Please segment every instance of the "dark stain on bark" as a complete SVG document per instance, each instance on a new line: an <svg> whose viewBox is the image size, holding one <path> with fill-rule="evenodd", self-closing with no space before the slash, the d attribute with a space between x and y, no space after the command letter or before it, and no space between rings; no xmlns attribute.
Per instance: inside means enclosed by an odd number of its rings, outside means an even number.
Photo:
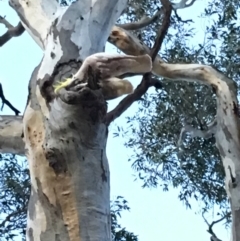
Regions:
<svg viewBox="0 0 240 241"><path fill-rule="evenodd" d="M77 130L77 127L75 123L74 122L70 122L69 125L70 128L76 130Z"/></svg>
<svg viewBox="0 0 240 241"><path fill-rule="evenodd" d="M237 184L236 179L233 175L232 170L230 166L228 166L228 168L230 175L233 189L234 188L236 188Z"/></svg>
<svg viewBox="0 0 240 241"><path fill-rule="evenodd" d="M50 55L53 60L56 56L54 52L51 52Z"/></svg>
<svg viewBox="0 0 240 241"><path fill-rule="evenodd" d="M103 182L107 182L107 179L106 172L103 165L103 150L101 150L101 158L100 163L102 171L101 177Z"/></svg>
<svg viewBox="0 0 240 241"><path fill-rule="evenodd" d="M45 150L45 154L46 158L49 163L49 166L52 167L56 174L65 173L67 170L67 164L65 159L61 152L56 148L46 148Z"/></svg>
<svg viewBox="0 0 240 241"><path fill-rule="evenodd" d="M233 111L236 116L240 117L240 109L238 104L233 101Z"/></svg>
<svg viewBox="0 0 240 241"><path fill-rule="evenodd" d="M218 89L216 85L212 84L211 83L212 90L215 95L217 91L217 89Z"/></svg>
<svg viewBox="0 0 240 241"><path fill-rule="evenodd" d="M61 241L60 236L59 234L55 234L55 241Z"/></svg>
<svg viewBox="0 0 240 241"><path fill-rule="evenodd" d="M224 125L222 128L223 131L225 135L227 141L230 142L232 140L232 136L227 127Z"/></svg>
<svg viewBox="0 0 240 241"><path fill-rule="evenodd" d="M30 228L28 230L28 235L29 241L34 241L33 230L34 229Z"/></svg>

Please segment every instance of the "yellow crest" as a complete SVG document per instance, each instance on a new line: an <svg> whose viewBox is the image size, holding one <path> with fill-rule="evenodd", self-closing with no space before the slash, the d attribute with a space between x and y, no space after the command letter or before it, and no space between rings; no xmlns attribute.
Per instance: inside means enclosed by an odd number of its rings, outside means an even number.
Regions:
<svg viewBox="0 0 240 241"><path fill-rule="evenodd" d="M58 81L56 85L53 85L55 94L56 94L60 91L59 90L66 87L72 82L72 78L66 78L65 81Z"/></svg>

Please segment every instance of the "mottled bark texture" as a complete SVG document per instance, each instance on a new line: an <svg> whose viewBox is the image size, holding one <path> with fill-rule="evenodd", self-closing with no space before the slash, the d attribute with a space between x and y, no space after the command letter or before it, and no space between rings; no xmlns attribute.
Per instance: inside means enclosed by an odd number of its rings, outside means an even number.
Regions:
<svg viewBox="0 0 240 241"><path fill-rule="evenodd" d="M110 241L109 178L109 172L106 154L107 127L104 123L107 108L101 90L85 88L77 94L73 91L62 90L59 98L54 94L53 87L54 83L77 72L83 59L95 53L103 51L107 40L116 46L126 54L138 56L151 53L149 48L138 40L135 36L118 26L112 27L125 7L127 0L84 0L78 1L66 8L60 8L55 0L9 0L10 4L18 14L22 24L26 30L44 51L44 56L40 64L34 71L31 78L29 99L22 122L18 117L9 119L11 122L0 120L2 125L9 128L0 132L0 141L4 144L4 136L10 136L2 147L3 152L23 153L23 144L21 140L21 125L23 130L27 158L28 158L31 177L32 192L29 204L28 218L27 239L37 241L81 241ZM167 64L158 55L153 62L152 73L173 80L198 81L211 87L216 91L217 99L217 114L213 129L208 133L201 133L202 137L210 133L215 133L216 143L222 159L226 175L226 189L231 203L233 219L232 230L232 241L240 241L240 165L239 158L240 154L239 115L237 100L237 91L235 83L211 67L197 64ZM89 75L94 84L97 77L94 72L89 71ZM115 110L115 116L119 116L119 111L128 107L121 106ZM16 137L17 145L9 145L13 137ZM130 106L129 102L125 101L119 104ZM10 126L15 130L12 136L9 130ZM197 134L194 130L188 127L184 131L190 130Z"/></svg>
<svg viewBox="0 0 240 241"><path fill-rule="evenodd" d="M106 144L108 132L107 127L103 121L107 110L107 106L101 91L86 88L76 94L70 91L65 91L60 98L54 94L53 84L76 73L84 59L92 54L104 51L104 47L112 27L126 6L126 0L84 0L78 1L65 8L60 8L57 1L47 0L10 0L10 5L18 14L22 24L26 30L43 50L44 56L40 64L33 73L30 82L30 93L28 103L21 123L23 130L26 153L29 164L32 188L28 211L27 230L27 241L97 241L102 240L111 241L110 220L110 200L109 169L106 154ZM91 71L90 78L96 78L95 74Z"/></svg>

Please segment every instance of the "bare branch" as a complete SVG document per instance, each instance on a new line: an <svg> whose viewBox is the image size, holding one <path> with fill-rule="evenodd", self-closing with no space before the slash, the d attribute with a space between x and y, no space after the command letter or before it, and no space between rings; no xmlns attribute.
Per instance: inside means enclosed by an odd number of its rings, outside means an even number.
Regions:
<svg viewBox="0 0 240 241"><path fill-rule="evenodd" d="M213 226L218 223L229 217L231 214L231 212L228 212L228 213L219 219L215 221L214 221L210 224L209 224L204 215L204 213L202 213L202 216L205 222L208 226L208 228L207 232L210 234L211 234L210 240L213 241L223 241L217 237L213 230Z"/></svg>
<svg viewBox="0 0 240 241"><path fill-rule="evenodd" d="M21 23L20 21L16 27L14 27L11 25L6 25L6 22L5 25L8 29L8 31L4 34L1 36L0 37L0 47L4 45L6 43L13 37L17 37L21 35L22 35L25 30L22 24ZM5 18L4 20L6 21Z"/></svg>
<svg viewBox="0 0 240 241"><path fill-rule="evenodd" d="M177 19L177 20L184 23L193 22L193 20L191 19L186 20L182 20L182 18L177 14L177 10L175 8L174 10L175 15Z"/></svg>
<svg viewBox="0 0 240 241"><path fill-rule="evenodd" d="M119 103L117 107L108 113L106 117L106 121L107 125L108 125L119 116L132 105L132 103L138 100L145 94L149 87L154 86L158 88L162 86L161 85L156 79L152 79L151 77L151 73L148 73L144 75L142 80L139 86L135 89L134 93L131 94L126 97ZM164 10L165 15L164 18L163 23L159 31L154 45L151 51L150 50L150 55L153 61L154 61L161 47L164 38L170 25L170 19L171 15L172 7L169 1L167 0L161 0Z"/></svg>
<svg viewBox="0 0 240 241"><path fill-rule="evenodd" d="M156 21L163 12L163 9L162 8L159 10L150 18L146 16L143 17L140 21L131 23L121 24L116 24L117 27L120 27L126 30L137 30L145 27L151 24Z"/></svg>
<svg viewBox="0 0 240 241"><path fill-rule="evenodd" d="M2 103L1 112L3 109L5 103L10 109L14 111L16 116L19 115L20 111L18 110L5 98L1 82L0 85L0 98L2 99Z"/></svg>
<svg viewBox="0 0 240 241"><path fill-rule="evenodd" d="M192 0L188 5L187 2L189 0L182 0L178 3L172 3L172 5L175 10L180 9L182 9L192 6L196 0Z"/></svg>
<svg viewBox="0 0 240 241"><path fill-rule="evenodd" d="M24 147L24 143L22 137L23 131L22 120L22 116L10 116L4 115L6 116L0 116L0 144L1 142L0 149L0 153L10 153L19 155L23 155L25 154Z"/></svg>
<svg viewBox="0 0 240 241"><path fill-rule="evenodd" d="M4 17L0 16L0 24L6 25L4 26L9 29L14 27L5 19L5 15Z"/></svg>

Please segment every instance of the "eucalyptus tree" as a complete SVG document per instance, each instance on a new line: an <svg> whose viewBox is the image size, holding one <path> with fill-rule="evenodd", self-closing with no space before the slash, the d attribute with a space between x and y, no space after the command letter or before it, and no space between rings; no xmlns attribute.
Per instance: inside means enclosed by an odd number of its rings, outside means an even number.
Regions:
<svg viewBox="0 0 240 241"><path fill-rule="evenodd" d="M42 60L33 72L29 84L29 96L25 111L23 116L2 116L0 136L1 152L26 155L29 165L31 189L27 218L27 240L111 240L109 185L109 172L106 154L106 144L109 125L136 101L140 99L152 85L160 90L160 104L155 95L144 102L146 109L144 115L136 118L144 128L144 133L137 131L136 140L130 140L128 144L134 146L139 145L146 158L143 169L138 159L135 163L146 174L145 183L156 184L158 177L175 185L182 185L184 191L183 198L197 190L202 195L209 189L207 200L217 196L214 190L220 195L219 202L225 202L226 198L222 186L222 182L225 176L225 187L231 204L232 218L232 240L240 240L239 204L240 200L238 159L239 153L239 117L236 80L238 75L236 65L227 63L236 63L239 57L235 57L238 47L231 45L231 41L237 38L240 29L236 25L236 10L239 6L238 1L213 1L205 11L206 15L217 14L218 19L209 30L213 38L219 38L226 52L219 59L211 53L213 47L203 45L196 51L183 44L183 39L171 37L171 28L183 29L177 10L193 6L195 0L172 3L168 0L154 1L144 1L106 0L63 2L59 3L51 0L10 0L9 4L17 13L21 21L15 28L2 16L0 20L9 30L0 38L1 46L13 37L19 36L26 30L44 53ZM105 91L101 83L105 80L113 77L118 80L124 77L146 72L137 88L123 99L114 110L107 112ZM112 56L108 54L93 55L103 51L107 40L127 55ZM206 100L200 108L210 108L205 116L197 113L199 108L195 106L199 93L203 94L206 90ZM207 139L207 147L202 153L196 154L206 143L202 139L195 143L185 137L187 133ZM54 90L54 85L66 78L70 79L58 94ZM169 117L168 127L161 130L162 126L155 128L158 121L164 123L161 113ZM173 40L166 47L159 52L165 38ZM172 173L172 178L158 171L158 167ZM176 119L176 110L181 102L185 101L179 109L183 111ZM203 165L196 176L194 170L199 164ZM190 104L193 113L184 113ZM202 163L210 157L214 164ZM182 125L177 142L175 134ZM146 115L150 109L154 109L154 115ZM191 151L186 151L186 144L192 145ZM187 114L191 116L190 123L186 123ZM153 41L153 33L156 33L155 43L150 47ZM225 31L219 33L219 28L228 27ZM216 140L217 151L211 147ZM209 65L215 64L221 71L215 69ZM202 183L207 185L205 189L198 185ZM209 178L214 171L212 183ZM190 152L194 152L193 158L189 157ZM137 21L129 23L129 18ZM112 92L118 93L114 86ZM145 29L139 35L139 29ZM218 184L219 181L219 190L215 190ZM151 16L145 17L144 12ZM186 37L191 36L191 30ZM164 105L162 101L170 102ZM179 35L185 33L180 30ZM182 98L176 97L179 93Z"/></svg>

